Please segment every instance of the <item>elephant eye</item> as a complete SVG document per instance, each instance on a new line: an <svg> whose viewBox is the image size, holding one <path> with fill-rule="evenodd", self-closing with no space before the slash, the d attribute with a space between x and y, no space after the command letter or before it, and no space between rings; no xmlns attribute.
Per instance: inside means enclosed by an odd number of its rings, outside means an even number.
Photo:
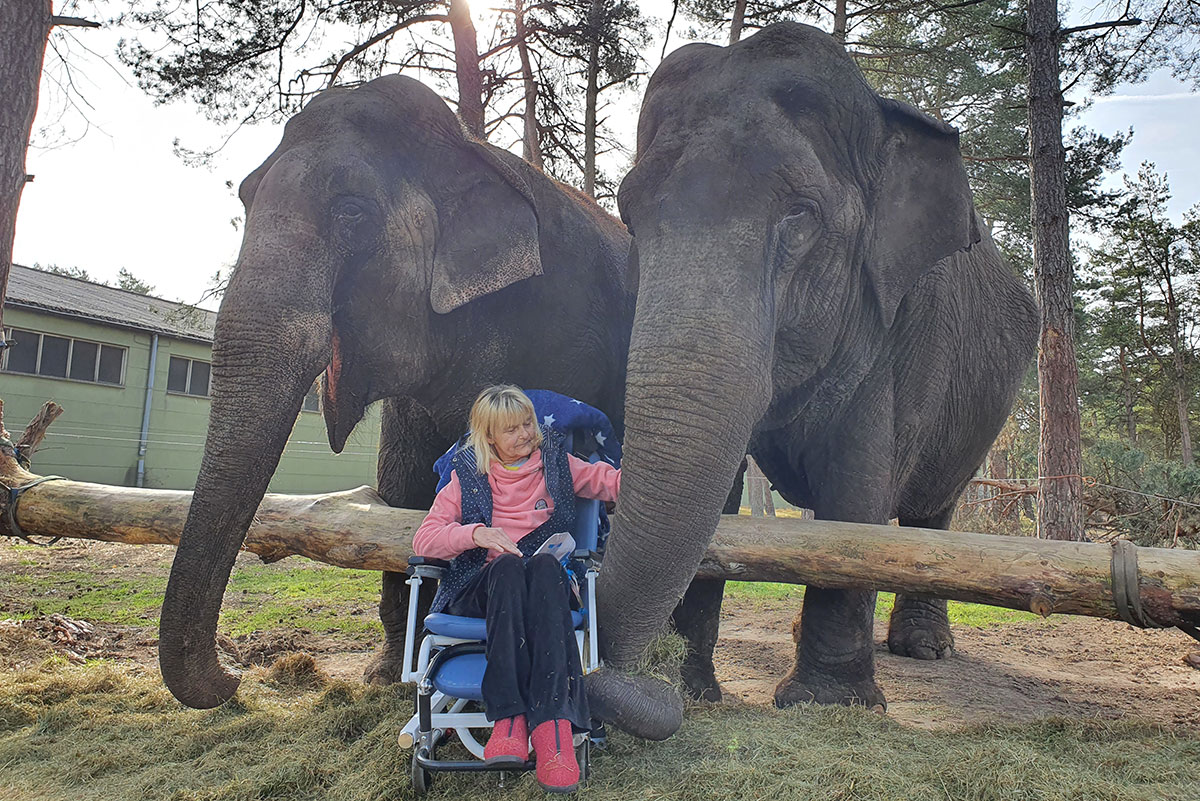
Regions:
<svg viewBox="0 0 1200 801"><path fill-rule="evenodd" d="M789 223L806 222L815 220L817 212L815 207L810 203L801 203L792 207L786 215L782 218L781 223Z"/></svg>
<svg viewBox="0 0 1200 801"><path fill-rule="evenodd" d="M378 228L370 223L377 218L375 207L369 200L353 197L341 197L334 200L331 209L333 231L340 248L348 252L356 252L373 247Z"/></svg>
<svg viewBox="0 0 1200 801"><path fill-rule="evenodd" d="M791 207L787 214L781 218L775 227L776 258L780 269L785 271L797 268L797 261L807 253L815 242L820 228L820 220L818 210L813 204L805 202Z"/></svg>
<svg viewBox="0 0 1200 801"><path fill-rule="evenodd" d="M339 198L334 204L333 211L334 215L349 222L356 222L366 215L367 211L365 204L354 198Z"/></svg>

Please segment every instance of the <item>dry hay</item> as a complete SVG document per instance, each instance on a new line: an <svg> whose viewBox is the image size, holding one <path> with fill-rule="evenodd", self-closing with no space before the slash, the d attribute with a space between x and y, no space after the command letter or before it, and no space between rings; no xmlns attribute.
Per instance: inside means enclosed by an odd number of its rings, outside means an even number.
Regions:
<svg viewBox="0 0 1200 801"><path fill-rule="evenodd" d="M265 672L264 681L277 688L287 690L312 690L328 685L330 677L320 668L312 655L304 652L290 652L279 656Z"/></svg>
<svg viewBox="0 0 1200 801"><path fill-rule="evenodd" d="M413 798L408 785L408 752L396 749L395 735L413 710L406 688L376 688L336 681L317 689L283 689L267 670L251 672L233 701L213 711L186 710L171 698L155 673L108 663L74 666L59 658L32 669L0 676L0 794L12 801L99 798L114 801L226 799L369 801ZM646 743L612 732L608 749L594 757L594 778L578 797L600 801L675 799L682 801L742 801L746 799L911 799L928 797L992 801L1031 799L1193 800L1200 781L1200 739L1188 733L1140 723L1045 719L1022 725L977 726L955 731L921 731L863 710L798 707L780 711L738 703L692 705L681 733L663 743ZM507 789L497 789L494 775L439 776L433 798L545 799L531 777L509 778ZM295 656L278 669L282 675L304 674L308 661Z"/></svg>

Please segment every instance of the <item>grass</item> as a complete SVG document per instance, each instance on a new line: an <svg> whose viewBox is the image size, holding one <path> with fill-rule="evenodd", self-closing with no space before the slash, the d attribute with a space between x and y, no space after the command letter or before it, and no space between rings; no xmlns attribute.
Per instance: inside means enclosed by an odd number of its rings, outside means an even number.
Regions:
<svg viewBox="0 0 1200 801"><path fill-rule="evenodd" d="M222 625L232 636L286 626L301 627L318 634L338 633L354 638L382 631L376 610L380 588L379 572L338 568L306 561L300 566L287 570L274 569L268 566L243 567L231 577L222 614Z"/></svg>
<svg viewBox="0 0 1200 801"><path fill-rule="evenodd" d="M225 595L220 622L221 631L231 637L289 627L362 641L377 641L382 632L376 612L379 586L378 572L338 568L296 557L278 565L247 564L236 566ZM0 603L0 616L28 619L56 613L93 622L156 627L170 562L134 570L120 569L91 559L66 572L52 563L53 552L23 545L21 555L5 578L15 599ZM788 602L800 606L805 588L797 585L731 581L726 584L726 597L765 604ZM976 604L949 602L951 623L979 627L1040 619L1030 613ZM893 593L879 593L876 615L886 619L892 611Z"/></svg>
<svg viewBox="0 0 1200 801"><path fill-rule="evenodd" d="M947 604L951 624L978 627L984 627L1008 623L1036 621L1043 619L1032 613L980 604L951 601ZM795 585L776 583L731 581L726 584L725 597L747 600L764 604L775 604L781 601L794 602L798 611L804 595L804 587ZM876 617L886 619L891 615L895 597L893 593L879 592L876 606Z"/></svg>
<svg viewBox="0 0 1200 801"><path fill-rule="evenodd" d="M233 702L209 711L184 710L171 698L156 675L104 662L72 667L52 659L39 669L0 675L0 796L13 801L101 798L111 801L247 801L251 799L357 801L413 798L408 782L408 752L398 750L394 737L412 711L410 695L402 688L370 688L325 680L279 683L265 670L250 673ZM730 801L746 799L962 799L966 801L1193 799L1200 780L1200 740L1143 724L1050 720L1011 726L994 725L939 732L903 728L891 720L860 710L797 707L781 711L726 704L691 707L682 732L664 743L646 743L612 732L608 749L594 756L594 778L577 797L599 801ZM545 799L530 777L509 780L507 789L497 789L494 776L441 775L432 798Z"/></svg>
<svg viewBox="0 0 1200 801"><path fill-rule="evenodd" d="M280 565L249 564L235 567L223 602L220 627L229 637L287 627L354 639L377 640L382 631L376 610L379 596L379 572L343 569L295 557ZM90 558L68 571L55 564L52 551L33 552L18 559L4 575L8 592L0 592L0 616L26 620L56 613L96 623L157 627L170 562L130 569L108 565Z"/></svg>
<svg viewBox="0 0 1200 801"><path fill-rule="evenodd" d="M79 667L53 657L34 669L0 673L0 799L7 801L74 801L81 797L120 801L317 801L377 801L414 798L409 785L409 752L399 750L394 739L413 709L407 687L375 688L328 679L309 656L293 655L247 673L235 700L213 711L186 710L171 697L156 671L95 659ZM741 801L745 799L851 799L895 801L927 797L968 801L1194 800L1200 781L1200 735L1132 722L1053 720L929 731L859 710L798 707L783 711L729 703L690 706L682 732L664 743L644 743L611 731L609 748L594 758L594 779L577 796L583 801ZM378 577L374 572L344 570L295 559L280 564L238 566L226 595L222 626L228 634L284 628L354 636L377 624ZM10 562L0 592L0 616L30 617L55 611L94 621L156 623L168 563L121 568L81 559L61 573L51 553L31 551ZM546 799L530 777L511 779L502 791L493 776L443 775L437 778L433 799ZM726 596L743 601L801 603L804 588L789 585L729 582ZM980 605L951 603L951 620L963 625L997 625L1034 616ZM681 654L678 637L664 637L644 669L668 677ZM880 594L879 615L889 614L892 596Z"/></svg>

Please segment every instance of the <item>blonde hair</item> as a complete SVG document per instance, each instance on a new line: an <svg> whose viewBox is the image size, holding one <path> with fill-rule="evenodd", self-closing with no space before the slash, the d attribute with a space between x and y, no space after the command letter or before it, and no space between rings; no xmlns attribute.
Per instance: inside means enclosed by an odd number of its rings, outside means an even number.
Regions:
<svg viewBox="0 0 1200 801"><path fill-rule="evenodd" d="M535 423L534 448L541 447L543 439L540 427L536 425L536 414L531 400L521 389L512 385L496 385L484 389L477 397L470 411L467 445L473 448L479 473L486 474L493 460L497 457L488 441L488 437L510 425L523 423L527 418L533 418Z"/></svg>

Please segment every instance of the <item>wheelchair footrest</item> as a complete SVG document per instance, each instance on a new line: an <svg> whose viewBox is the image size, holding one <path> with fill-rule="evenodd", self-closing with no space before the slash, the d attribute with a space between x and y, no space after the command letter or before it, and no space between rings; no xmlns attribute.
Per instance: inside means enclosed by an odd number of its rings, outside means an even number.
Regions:
<svg viewBox="0 0 1200 801"><path fill-rule="evenodd" d="M437 771L472 772L501 771L513 773L531 771L536 770L536 764L532 759L518 766L509 766L501 767L488 765L481 760L475 761L440 760L429 758L427 749L421 748L416 752L415 761L426 770Z"/></svg>

